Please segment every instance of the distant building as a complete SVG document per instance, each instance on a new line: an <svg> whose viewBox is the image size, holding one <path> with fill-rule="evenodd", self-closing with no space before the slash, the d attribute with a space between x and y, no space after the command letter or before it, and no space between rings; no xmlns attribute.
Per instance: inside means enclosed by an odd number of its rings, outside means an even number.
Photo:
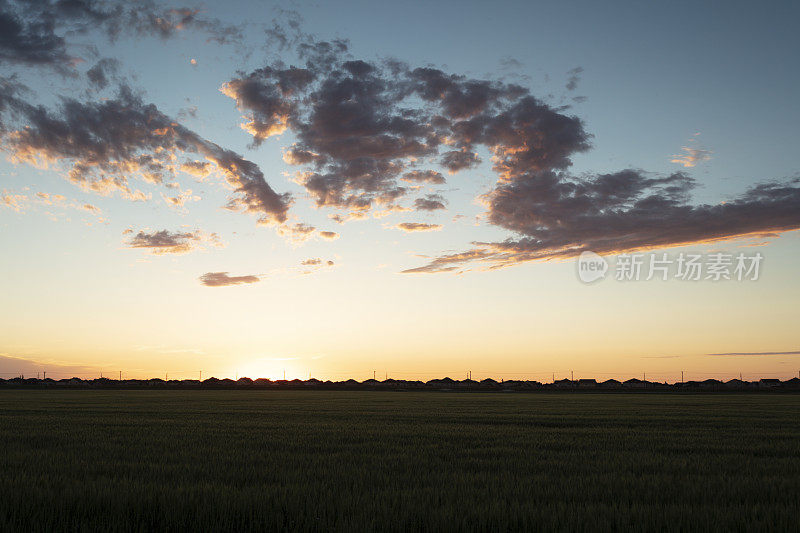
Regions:
<svg viewBox="0 0 800 533"><path fill-rule="evenodd" d="M628 388L645 388L650 384L646 381L637 379L638 378L632 378L622 383L623 387Z"/></svg>
<svg viewBox="0 0 800 533"><path fill-rule="evenodd" d="M795 377L789 380L783 382L782 386L785 388L796 389L800 389L800 378Z"/></svg>
<svg viewBox="0 0 800 533"><path fill-rule="evenodd" d="M749 383L739 379L732 379L724 383L724 387L730 389L744 389L748 387Z"/></svg>
<svg viewBox="0 0 800 533"><path fill-rule="evenodd" d="M772 388L781 387L781 381L778 379L759 379L759 388Z"/></svg>
<svg viewBox="0 0 800 533"><path fill-rule="evenodd" d="M706 379L700 383L700 388L707 390L716 390L722 388L722 382L718 380L714 379Z"/></svg>
<svg viewBox="0 0 800 533"><path fill-rule="evenodd" d="M563 379L559 380L556 380L553 385L557 388L563 389L570 388L574 388L574 382L568 379Z"/></svg>

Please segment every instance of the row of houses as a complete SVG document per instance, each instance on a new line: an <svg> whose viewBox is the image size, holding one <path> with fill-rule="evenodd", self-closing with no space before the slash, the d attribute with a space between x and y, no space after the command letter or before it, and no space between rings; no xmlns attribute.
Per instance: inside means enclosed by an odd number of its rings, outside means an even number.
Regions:
<svg viewBox="0 0 800 533"><path fill-rule="evenodd" d="M386 379L382 381L370 379L361 382L351 379L344 381L324 381L312 378L307 380L278 380L241 378L237 380L211 378L204 380L164 380L156 378L145 380L114 380L106 378L86 380L78 378L55 380L17 377L9 380L0 379L0 388L110 388L215 389L324 389L361 390L451 390L506 391L561 390L582 391L626 390L633 391L729 391L800 390L800 379L794 378L783 381L776 379L761 379L757 381L746 381L738 379L723 381L712 379L701 381L689 381L670 384L644 380L635 378L623 381L612 379L601 381L593 379L563 379L548 383L524 380L496 380L489 378L479 381L470 379L454 380L448 377L426 381Z"/></svg>

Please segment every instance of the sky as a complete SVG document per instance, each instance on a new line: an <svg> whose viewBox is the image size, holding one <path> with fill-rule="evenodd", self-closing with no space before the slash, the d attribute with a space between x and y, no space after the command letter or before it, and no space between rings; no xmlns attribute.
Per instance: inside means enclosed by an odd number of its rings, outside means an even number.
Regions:
<svg viewBox="0 0 800 533"><path fill-rule="evenodd" d="M794 377L800 370L798 319L800 245L800 172L796 127L800 121L797 4L592 2L280 3L255 2L197 3L0 0L0 294L0 378L48 371L48 376L211 377L432 379L437 377L551 380L566 377L677 379ZM577 258L595 252L608 267L604 277L586 283ZM691 255L703 264L700 279L683 279L678 270ZM656 259L668 261L667 280L648 271ZM643 263L639 280L625 265Z"/></svg>

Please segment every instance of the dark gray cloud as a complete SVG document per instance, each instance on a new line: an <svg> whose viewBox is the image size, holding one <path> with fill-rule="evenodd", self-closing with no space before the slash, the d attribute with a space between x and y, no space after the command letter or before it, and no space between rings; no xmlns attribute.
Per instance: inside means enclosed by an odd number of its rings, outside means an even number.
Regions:
<svg viewBox="0 0 800 533"><path fill-rule="evenodd" d="M257 283L257 282L261 281L260 277L255 275L233 276L229 276L227 272L209 272L199 277L200 282L205 286L216 287L236 285Z"/></svg>
<svg viewBox="0 0 800 533"><path fill-rule="evenodd" d="M97 89L105 89L109 84L111 80L116 74L119 68L119 61L112 58L104 58L95 63L95 65L86 72L86 76L93 87Z"/></svg>
<svg viewBox="0 0 800 533"><path fill-rule="evenodd" d="M446 209L446 202L443 196L439 194L429 194L422 198L417 198L414 202L414 208L419 211L430 211Z"/></svg>
<svg viewBox="0 0 800 533"><path fill-rule="evenodd" d="M236 102L255 146L272 136L291 131L297 142L284 152L285 161L299 168L294 178L318 207L339 210L330 217L338 222L404 209L410 193L426 185L445 183L442 172L459 173L490 159L498 181L482 199L487 207L486 221L510 232L508 240L475 244L464 252L433 258L429 264L411 271L432 272L465 269L472 263L498 267L525 261L572 256L584 250L608 253L777 233L798 229L798 181L757 185L727 202L709 205L692 204L693 179L682 172L660 177L638 170L579 175L569 172L574 156L589 149L591 136L567 107L555 107L533 96L526 88L499 80L472 78L429 67L417 67L393 60L365 61L352 57L346 40L319 41L301 33L298 20L288 13L286 21L266 31L269 38L280 49L293 48L301 62L294 66L275 61L249 73L240 73L221 88ZM0 133L4 147L14 160L63 167L72 181L97 192L142 200L147 196L133 187L131 177L168 186L177 170L203 178L221 174L236 193L226 207L256 214L262 223L280 223L284 234L297 241L326 233L302 223L285 224L292 197L272 190L257 165L186 128L123 87L118 95L93 104L65 97L59 106L50 109L25 103L13 78L0 79ZM187 28L206 32L221 43L235 37L237 29L206 18L195 8L166 9L148 1L134 3L82 0L0 0L0 64L65 66L73 61L65 37L98 30L111 38L130 33L168 38ZM109 86L114 67L101 61L85 73L95 88ZM430 195L414 200L415 209L439 210L446 204L441 196ZM395 226L406 231L440 228L436 224L406 223ZM582 69L570 70L566 90L575 90ZM694 161L709 155L693 152Z"/></svg>
<svg viewBox="0 0 800 533"><path fill-rule="evenodd" d="M476 153L466 150L454 150L443 153L438 162L452 174L454 174L462 170L476 167L481 163L481 159Z"/></svg>
<svg viewBox="0 0 800 533"><path fill-rule="evenodd" d="M488 263L492 267L500 267L526 261L573 257L584 251L608 254L720 241L749 236L771 236L800 228L800 179L786 184L763 184L752 187L743 194L729 201L713 205L692 205L688 203L689 193L695 185L694 180L681 173L663 177L650 177L639 171L627 170L619 173L577 178L550 171L532 174L523 179L499 186L486 196L490 222L519 234L522 238L493 243L473 243L476 247L465 252L438 257L425 266L408 270L408 272L438 272L462 269L472 262Z"/></svg>
<svg viewBox="0 0 800 533"><path fill-rule="evenodd" d="M568 91L573 91L577 88L580 81L580 76L583 72L583 67L576 67L568 71L568 78L567 82L565 86Z"/></svg>
<svg viewBox="0 0 800 533"><path fill-rule="evenodd" d="M200 31L208 35L209 40L222 44L241 41L241 29L204 16L199 9L191 7L168 8L149 0L130 2L119 0L0 0L0 64L6 63L31 66L48 65L64 71L78 59L69 52L70 44L66 37L92 32L100 32L113 40L121 35L151 35L166 39L174 36L184 30Z"/></svg>
<svg viewBox="0 0 800 533"><path fill-rule="evenodd" d="M127 241L128 247L132 248L145 249L154 254L183 254L208 246L221 247L222 243L216 233L207 234L199 230L188 232L171 232L166 230L150 232L140 231Z"/></svg>
<svg viewBox="0 0 800 533"><path fill-rule="evenodd" d="M222 86L223 92L233 98L246 120L242 126L254 136L254 144L290 129L299 140L283 156L288 163L305 167L295 179L303 185L318 207L333 207L348 212L343 218L361 217L374 207L397 208L409 189L398 186L398 180L420 183L444 183L441 172L418 167L435 162L452 174L481 163L475 148L481 144L491 150L498 165L511 166L517 159L544 167L561 168L568 166L568 154L588 148L588 138L579 119L565 115L530 96L527 90L517 85L450 74L435 68L414 68L397 61L370 62L350 58L346 42L320 42L309 39L296 46L306 64L292 67L278 62L239 76Z"/></svg>
<svg viewBox="0 0 800 533"><path fill-rule="evenodd" d="M556 108L534 97L524 87L499 81L473 79L429 67L415 68L397 61L365 61L351 58L344 42L327 43L307 39L300 46L307 63L290 67L277 63L238 77L224 87L247 119L244 126L258 141L285 130L293 131L298 142L285 152L286 162L303 167L296 177L319 207L331 207L346 211L332 216L338 221L361 217L374 207L398 208L410 189L398 186L398 180L419 184L444 182L440 172L423 167L434 162L451 174L480 164L479 148L489 151L498 180L494 188L482 198L487 207L487 221L513 233L507 241L474 244L472 249L435 258L426 266L409 270L429 272L461 269L476 261L494 268L524 261L573 256L584 250L607 253L728 239L754 234L778 233L799 228L798 183L758 185L731 201L714 205L693 205L690 198L696 182L683 172L660 177L637 170L578 176L568 172L575 155L589 150L591 138L578 117L569 115L566 107ZM431 224L407 223L395 226L406 231L436 229ZM439 208L438 198L421 198L414 203L416 208ZM569 70L568 91L576 89L582 69Z"/></svg>
<svg viewBox="0 0 800 533"><path fill-rule="evenodd" d="M249 160L202 137L160 112L156 106L145 103L129 89L123 86L116 97L97 102L87 103L65 97L56 111L15 100L6 102L22 119L23 128L7 132L3 139L3 146L14 160L40 165L53 165L66 168L69 179L87 189L103 194L119 193L128 199L143 200L148 196L131 187L130 178L134 177L154 184L169 184L178 169L196 174L211 170L205 163L213 165L213 170L221 175L235 191L226 208L256 214L262 224L285 223L291 200L289 194L278 194L267 184L258 166ZM203 156L208 162L199 162L192 159L180 163L180 157ZM0 109L7 104L0 98Z"/></svg>
<svg viewBox="0 0 800 533"><path fill-rule="evenodd" d="M55 22L52 17L44 17L40 12L26 19L23 14L21 5L4 0L0 4L0 62L7 63L36 65L53 63L65 66L71 60L66 51L66 44L65 39L55 33Z"/></svg>

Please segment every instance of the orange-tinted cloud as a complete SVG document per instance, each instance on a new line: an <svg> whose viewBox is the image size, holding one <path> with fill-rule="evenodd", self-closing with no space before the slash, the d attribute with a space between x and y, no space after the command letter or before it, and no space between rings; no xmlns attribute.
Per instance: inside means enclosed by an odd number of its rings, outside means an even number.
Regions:
<svg viewBox="0 0 800 533"><path fill-rule="evenodd" d="M331 231L322 231L320 232L319 233L320 237L326 240L335 240L339 238L339 234L335 232Z"/></svg>
<svg viewBox="0 0 800 533"><path fill-rule="evenodd" d="M127 241L127 246L131 248L144 249L156 255L167 254L184 254L196 250L202 249L207 246L220 247L224 246L216 233L205 233L199 230L188 232L171 232L166 230L151 232L140 231Z"/></svg>
<svg viewBox="0 0 800 533"><path fill-rule="evenodd" d="M444 184L447 181L441 173L431 170L420 171L419 169L405 173L401 179L406 182L415 183Z"/></svg>
<svg viewBox="0 0 800 533"><path fill-rule="evenodd" d="M202 284L209 287L217 287L256 283L262 280L257 275L229 276L227 272L210 272L202 275L199 279Z"/></svg>
<svg viewBox="0 0 800 533"><path fill-rule="evenodd" d="M28 195L11 193L4 189L2 196L0 196L0 200L4 206L19 213L23 212L29 201Z"/></svg>
<svg viewBox="0 0 800 533"><path fill-rule="evenodd" d="M414 232L437 231L443 227L439 224L419 223L415 222L403 222L405 223L400 223L395 226L396 228L406 232Z"/></svg>
<svg viewBox="0 0 800 533"><path fill-rule="evenodd" d="M712 151L685 146L681 148L685 153L680 155L676 154L672 156L671 162L679 164L686 168L690 168L694 167L698 164L707 161L711 159Z"/></svg>
<svg viewBox="0 0 800 533"><path fill-rule="evenodd" d="M131 178L137 178L152 184L171 184L177 170L186 170L197 176L206 176L212 171L222 176L235 192L226 207L255 214L261 224L280 224L285 222L292 201L289 194L277 194L266 182L258 166L237 154L201 137L160 112L154 105L146 104L129 89L123 86L116 98L93 103L86 103L64 98L60 109L53 111L15 101L10 103L25 120L25 126L6 135L3 144L13 161L48 167L65 168L69 180L88 190L106 195L117 193L130 200L146 200L148 195L131 187ZM184 156L204 156L208 164L192 159L181 161Z"/></svg>
<svg viewBox="0 0 800 533"><path fill-rule="evenodd" d="M417 198L414 203L414 208L419 211L433 211L446 209L446 202L443 196L439 194L429 194L422 198Z"/></svg>

